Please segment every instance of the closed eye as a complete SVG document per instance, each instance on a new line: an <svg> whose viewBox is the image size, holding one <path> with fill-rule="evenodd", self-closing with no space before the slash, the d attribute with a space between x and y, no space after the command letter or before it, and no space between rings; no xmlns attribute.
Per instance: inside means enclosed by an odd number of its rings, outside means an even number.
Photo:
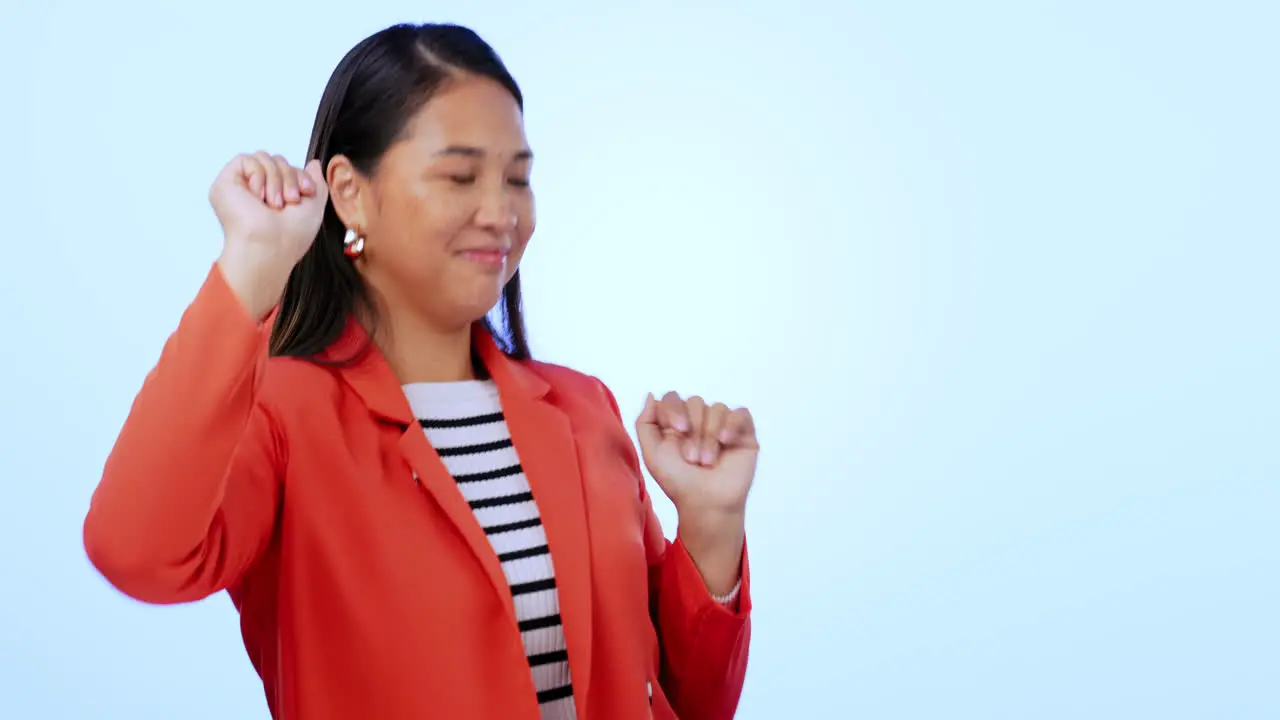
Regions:
<svg viewBox="0 0 1280 720"><path fill-rule="evenodd" d="M450 175L449 179L453 182L460 185L473 185L476 181L476 175Z"/></svg>

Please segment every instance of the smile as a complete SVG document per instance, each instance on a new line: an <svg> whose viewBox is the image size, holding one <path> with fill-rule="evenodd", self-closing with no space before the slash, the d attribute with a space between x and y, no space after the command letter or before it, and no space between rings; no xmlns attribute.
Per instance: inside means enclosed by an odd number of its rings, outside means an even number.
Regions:
<svg viewBox="0 0 1280 720"><path fill-rule="evenodd" d="M507 251L495 249L491 250L484 250L479 249L464 251L460 253L462 257L479 264L487 268L500 269L505 263L507 255Z"/></svg>

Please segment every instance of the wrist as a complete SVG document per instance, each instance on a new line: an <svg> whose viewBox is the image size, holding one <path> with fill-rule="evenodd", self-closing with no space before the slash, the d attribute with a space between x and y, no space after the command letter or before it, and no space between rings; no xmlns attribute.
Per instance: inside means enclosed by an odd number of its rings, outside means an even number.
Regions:
<svg viewBox="0 0 1280 720"><path fill-rule="evenodd" d="M745 533L745 509L703 509L682 511L678 509L678 526L684 538L701 544L731 544L742 539Z"/></svg>
<svg viewBox="0 0 1280 720"><path fill-rule="evenodd" d="M217 265L225 281L254 322L260 323L279 302L289 275L289 270L279 270L272 267L275 263L255 257L238 243L229 242L217 260Z"/></svg>
<svg viewBox="0 0 1280 720"><path fill-rule="evenodd" d="M714 596L724 596L731 593L740 580L742 558L745 545L745 529L744 518L741 513L717 513L710 514L681 514L677 534L702 578L709 592Z"/></svg>

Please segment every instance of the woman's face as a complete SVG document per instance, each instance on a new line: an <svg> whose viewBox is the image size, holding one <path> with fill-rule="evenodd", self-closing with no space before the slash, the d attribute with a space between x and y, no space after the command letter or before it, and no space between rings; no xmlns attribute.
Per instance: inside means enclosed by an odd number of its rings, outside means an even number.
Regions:
<svg viewBox="0 0 1280 720"><path fill-rule="evenodd" d="M534 201L529 182L532 161L518 104L507 90L489 78L466 76L447 82L421 109L400 139L387 151L370 179L357 176L330 164L331 190L341 217L366 237L364 252L356 266L390 314L399 315L408 311L442 329L461 328L481 318L498 303L503 287L515 272L535 225Z"/></svg>

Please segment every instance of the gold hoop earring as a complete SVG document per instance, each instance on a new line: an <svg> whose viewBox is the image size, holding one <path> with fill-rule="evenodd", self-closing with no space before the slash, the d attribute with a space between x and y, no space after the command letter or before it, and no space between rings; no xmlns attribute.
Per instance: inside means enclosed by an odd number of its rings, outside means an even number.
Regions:
<svg viewBox="0 0 1280 720"><path fill-rule="evenodd" d="M343 243L343 251L346 256L354 260L362 255L364 248L365 239L361 234L354 229L348 228Z"/></svg>

